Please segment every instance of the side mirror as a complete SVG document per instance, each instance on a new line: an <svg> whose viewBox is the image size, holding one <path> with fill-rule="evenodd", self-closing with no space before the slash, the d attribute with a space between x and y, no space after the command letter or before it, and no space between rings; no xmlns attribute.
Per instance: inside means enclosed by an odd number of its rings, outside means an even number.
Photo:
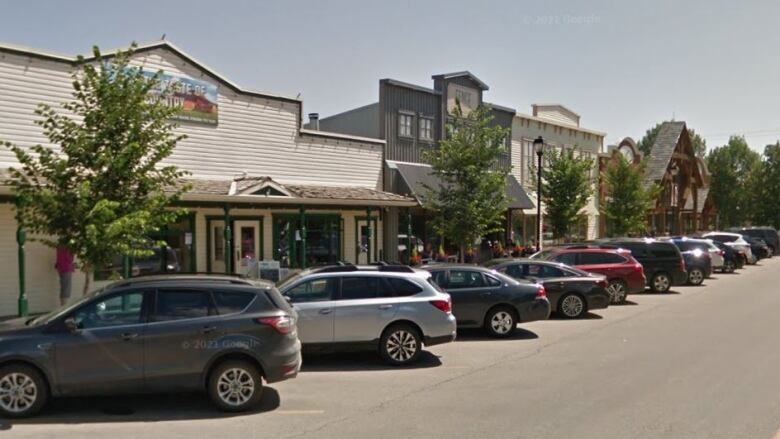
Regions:
<svg viewBox="0 0 780 439"><path fill-rule="evenodd" d="M77 323L73 317L68 317L70 318L65 319L63 323L68 332L74 334L79 332L78 324Z"/></svg>
<svg viewBox="0 0 780 439"><path fill-rule="evenodd" d="M283 297L288 303L289 304L292 306L293 304L291 297L290 297L286 295L283 296Z"/></svg>

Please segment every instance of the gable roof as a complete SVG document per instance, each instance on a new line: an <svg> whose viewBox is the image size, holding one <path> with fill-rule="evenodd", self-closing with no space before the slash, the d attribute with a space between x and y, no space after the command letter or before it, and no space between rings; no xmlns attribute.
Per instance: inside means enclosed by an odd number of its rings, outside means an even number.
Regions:
<svg viewBox="0 0 780 439"><path fill-rule="evenodd" d="M702 213L704 209L706 201L710 191L710 187L698 187L697 190L697 207L698 209L696 213ZM688 197L685 203L684 210L693 210L693 197Z"/></svg>
<svg viewBox="0 0 780 439"><path fill-rule="evenodd" d="M458 72L446 73L432 76L432 79L436 80L439 79L449 79L459 77L466 77L477 84L482 90L488 90L489 88L487 84L486 84L474 75L468 71L460 71Z"/></svg>
<svg viewBox="0 0 780 439"><path fill-rule="evenodd" d="M679 121L673 121L671 122L663 122L659 130L654 143L652 147L646 169L645 178L646 182L654 182L662 179L666 172L675 150L680 140L680 137L686 128L685 122Z"/></svg>

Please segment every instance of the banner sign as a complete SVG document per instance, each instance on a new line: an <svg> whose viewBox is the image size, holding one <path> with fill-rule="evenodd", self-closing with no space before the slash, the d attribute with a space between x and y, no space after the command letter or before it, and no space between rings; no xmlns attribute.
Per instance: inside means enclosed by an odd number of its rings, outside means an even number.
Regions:
<svg viewBox="0 0 780 439"><path fill-rule="evenodd" d="M185 76L172 74L163 72L160 78L160 82L156 92L159 93L164 89L170 86L171 92L167 98L166 104L171 107L178 107L179 111L174 118L178 120L206 123L216 125L218 121L218 90L217 85ZM141 70L145 77L153 77L156 72Z"/></svg>

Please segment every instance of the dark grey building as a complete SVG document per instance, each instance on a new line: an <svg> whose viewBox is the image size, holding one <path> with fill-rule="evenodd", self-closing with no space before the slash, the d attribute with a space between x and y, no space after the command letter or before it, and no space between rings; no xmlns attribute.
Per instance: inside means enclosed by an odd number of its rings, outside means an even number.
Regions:
<svg viewBox="0 0 780 439"><path fill-rule="evenodd" d="M386 143L384 158L383 186L386 191L415 196L419 200L425 181L431 179L430 170L424 159L424 151L436 148L438 143L445 135L445 128L458 101L466 114L482 104L490 106L493 112L493 124L511 129L516 110L483 101L483 94L489 87L468 71L433 76L433 89L390 79L379 80L379 101L322 119L315 116L306 127L332 132L383 139ZM408 221L412 221L413 234L429 242L433 237L431 231L427 230L424 211L417 209L401 213L396 207L384 211L384 225L383 238L386 260L404 260L404 255L389 253L396 248L403 254L406 248L405 242L399 242L399 236L406 233ZM534 206L514 176L510 176L507 187L510 198L510 209L525 209ZM511 135L506 138L507 150L500 162L501 166L511 167Z"/></svg>

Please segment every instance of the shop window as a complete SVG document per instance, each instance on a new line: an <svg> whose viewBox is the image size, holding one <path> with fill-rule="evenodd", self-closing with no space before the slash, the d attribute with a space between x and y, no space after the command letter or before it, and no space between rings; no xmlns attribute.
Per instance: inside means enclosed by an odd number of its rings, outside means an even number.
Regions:
<svg viewBox="0 0 780 439"><path fill-rule="evenodd" d="M404 137L413 137L412 129L413 123L413 116L409 114L399 113L399 136Z"/></svg>
<svg viewBox="0 0 780 439"><path fill-rule="evenodd" d="M341 217L332 215L309 215L305 216L306 234L305 259L307 267L337 263L341 257ZM301 268L301 254L304 250L300 216L295 215L274 216L274 259L279 261L282 268Z"/></svg>
<svg viewBox="0 0 780 439"><path fill-rule="evenodd" d="M419 138L422 140L433 141L433 120L429 118L422 117L419 121Z"/></svg>

